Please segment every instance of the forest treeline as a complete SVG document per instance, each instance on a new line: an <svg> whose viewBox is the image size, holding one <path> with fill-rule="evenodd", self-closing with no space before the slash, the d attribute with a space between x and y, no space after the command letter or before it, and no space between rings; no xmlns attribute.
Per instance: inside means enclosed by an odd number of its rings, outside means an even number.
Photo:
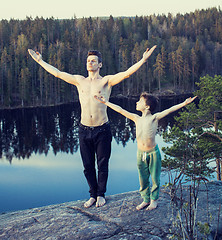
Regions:
<svg viewBox="0 0 222 240"><path fill-rule="evenodd" d="M0 20L0 108L23 106L41 106L58 104L70 102L77 99L77 92L74 86L52 76L37 64L29 55L27 49L31 48L40 52L45 61L63 71L75 74L87 75L86 66L86 54L89 49L97 49L103 54L103 66L101 70L101 75L114 74L123 71L142 58L143 51L157 44L156 49L145 65L137 72L128 79L113 88L112 94L134 95L138 95L145 90L149 92L163 92L167 90L182 93L195 91L195 84L201 76L208 74L212 76L217 75L222 75L222 11L218 8L210 8L206 10L197 10L191 13L172 15L173 14L114 18L111 16L107 18L75 18L62 20L51 18L36 18L28 17L24 20Z"/></svg>

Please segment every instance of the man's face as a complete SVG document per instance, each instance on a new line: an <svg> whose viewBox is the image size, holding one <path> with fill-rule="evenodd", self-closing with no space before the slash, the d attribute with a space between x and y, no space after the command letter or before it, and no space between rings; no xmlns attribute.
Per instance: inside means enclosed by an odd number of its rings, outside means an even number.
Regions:
<svg viewBox="0 0 222 240"><path fill-rule="evenodd" d="M99 63L98 61L98 57L94 55L91 55L87 57L87 65L86 63L87 67L87 70L90 71L96 71L100 68L102 67L102 63Z"/></svg>

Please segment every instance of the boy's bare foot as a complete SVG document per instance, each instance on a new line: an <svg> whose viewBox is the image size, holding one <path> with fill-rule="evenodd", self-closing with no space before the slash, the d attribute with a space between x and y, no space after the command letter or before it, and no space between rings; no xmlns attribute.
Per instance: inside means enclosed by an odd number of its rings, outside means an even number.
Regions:
<svg viewBox="0 0 222 240"><path fill-rule="evenodd" d="M91 197L89 200L84 203L84 207L87 208L91 207L96 201L97 200Z"/></svg>
<svg viewBox="0 0 222 240"><path fill-rule="evenodd" d="M136 209L139 210L143 209L144 208L149 205L149 203L143 202L137 206Z"/></svg>
<svg viewBox="0 0 222 240"><path fill-rule="evenodd" d="M145 209L148 210L152 210L156 208L157 208L157 201L153 200L152 199L150 205Z"/></svg>
<svg viewBox="0 0 222 240"><path fill-rule="evenodd" d="M106 201L104 197L98 196L97 198L96 207L103 207L101 206L105 205Z"/></svg>

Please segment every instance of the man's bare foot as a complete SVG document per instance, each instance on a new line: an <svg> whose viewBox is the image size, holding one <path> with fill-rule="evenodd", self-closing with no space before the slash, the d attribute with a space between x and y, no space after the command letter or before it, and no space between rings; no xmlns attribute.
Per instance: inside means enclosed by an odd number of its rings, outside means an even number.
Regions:
<svg viewBox="0 0 222 240"><path fill-rule="evenodd" d="M96 201L97 200L91 197L89 200L84 203L84 207L87 208L91 207Z"/></svg>
<svg viewBox="0 0 222 240"><path fill-rule="evenodd" d="M153 200L152 199L150 205L145 209L148 210L152 210L156 208L157 208L157 201Z"/></svg>
<svg viewBox="0 0 222 240"><path fill-rule="evenodd" d="M137 206L136 209L139 210L143 209L144 208L149 205L149 203L143 202Z"/></svg>
<svg viewBox="0 0 222 240"><path fill-rule="evenodd" d="M96 207L103 207L101 206L105 205L106 201L104 197L98 196L97 198Z"/></svg>

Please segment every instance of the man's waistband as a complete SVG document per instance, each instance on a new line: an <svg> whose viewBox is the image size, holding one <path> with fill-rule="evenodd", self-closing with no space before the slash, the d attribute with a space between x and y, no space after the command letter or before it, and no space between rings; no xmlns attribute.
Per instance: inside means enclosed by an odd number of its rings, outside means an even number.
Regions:
<svg viewBox="0 0 222 240"><path fill-rule="evenodd" d="M79 127L85 130L95 130L99 128L103 128L107 126L109 126L109 121L108 121L102 125L98 126L86 126L80 123L79 122Z"/></svg>

